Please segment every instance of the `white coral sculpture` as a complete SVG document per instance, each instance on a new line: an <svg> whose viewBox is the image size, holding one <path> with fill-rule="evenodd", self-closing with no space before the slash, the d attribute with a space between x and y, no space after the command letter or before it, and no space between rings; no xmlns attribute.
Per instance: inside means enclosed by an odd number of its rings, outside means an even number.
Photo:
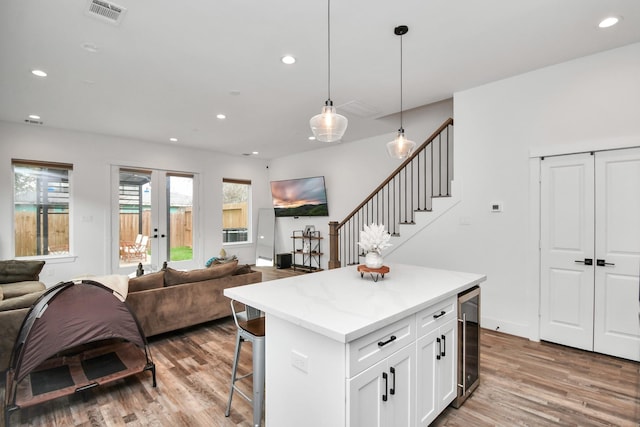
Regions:
<svg viewBox="0 0 640 427"><path fill-rule="evenodd" d="M362 248L365 253L374 252L381 254L381 251L393 245L389 242L391 235L386 231L383 224L377 225L378 224L365 225L363 230L360 233L360 240L357 244Z"/></svg>

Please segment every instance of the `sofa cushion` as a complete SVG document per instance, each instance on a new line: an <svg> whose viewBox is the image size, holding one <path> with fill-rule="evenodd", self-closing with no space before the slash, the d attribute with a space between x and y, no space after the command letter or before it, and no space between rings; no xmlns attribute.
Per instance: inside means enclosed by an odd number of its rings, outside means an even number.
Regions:
<svg viewBox="0 0 640 427"><path fill-rule="evenodd" d="M162 288L164 285L164 271L160 270L162 271L146 274L133 278L129 279L129 293L158 288Z"/></svg>
<svg viewBox="0 0 640 427"><path fill-rule="evenodd" d="M9 283L0 285L4 296L3 299L9 299L36 292L38 292L45 289L45 285L41 282L37 281L20 281L22 282Z"/></svg>
<svg viewBox="0 0 640 427"><path fill-rule="evenodd" d="M3 299L3 295L4 297L3 293L2 286L0 286L0 301L4 300Z"/></svg>
<svg viewBox="0 0 640 427"><path fill-rule="evenodd" d="M169 268L165 269L164 280L165 286L172 286L184 283L196 282L223 277L232 274L235 270L237 266L237 259L235 261L223 264L212 265L211 267L187 271L180 271Z"/></svg>
<svg viewBox="0 0 640 427"><path fill-rule="evenodd" d="M16 297L4 299L0 302L0 312L3 311L13 310L31 307L35 302L46 290L42 290L40 291L27 294Z"/></svg>
<svg viewBox="0 0 640 427"><path fill-rule="evenodd" d="M10 260L6 260L4 261L0 261L0 284L27 281L39 281L39 275L45 263L44 261L32 261Z"/></svg>
<svg viewBox="0 0 640 427"><path fill-rule="evenodd" d="M238 266L237 267L233 273L233 275L238 275L247 274L251 272L252 270L250 265L248 264L244 264L246 265Z"/></svg>

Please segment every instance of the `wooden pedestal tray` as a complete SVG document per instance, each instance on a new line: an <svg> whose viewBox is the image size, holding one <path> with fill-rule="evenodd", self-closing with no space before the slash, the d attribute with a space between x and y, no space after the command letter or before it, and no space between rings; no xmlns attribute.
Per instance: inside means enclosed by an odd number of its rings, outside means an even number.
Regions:
<svg viewBox="0 0 640 427"><path fill-rule="evenodd" d="M384 278L384 275L390 271L389 267L384 265L379 268L370 268L365 265L358 265L357 270L361 275L361 279L365 273L369 273L374 282L377 282L380 277Z"/></svg>

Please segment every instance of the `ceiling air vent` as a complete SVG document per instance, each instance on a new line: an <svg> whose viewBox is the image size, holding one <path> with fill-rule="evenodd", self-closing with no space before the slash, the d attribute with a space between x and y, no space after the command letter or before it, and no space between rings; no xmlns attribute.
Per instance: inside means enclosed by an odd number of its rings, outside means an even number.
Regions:
<svg viewBox="0 0 640 427"><path fill-rule="evenodd" d="M100 0L88 0L88 6L86 12L87 15L97 18L114 25L119 25L122 20L127 9L112 3Z"/></svg>
<svg viewBox="0 0 640 427"><path fill-rule="evenodd" d="M38 125L43 125L43 122L39 120L29 119L24 119L25 123L29 124Z"/></svg>
<svg viewBox="0 0 640 427"><path fill-rule="evenodd" d="M382 113L377 109L362 102L357 100L354 100L338 106L336 108L344 114L345 113L363 118L372 118L377 116Z"/></svg>

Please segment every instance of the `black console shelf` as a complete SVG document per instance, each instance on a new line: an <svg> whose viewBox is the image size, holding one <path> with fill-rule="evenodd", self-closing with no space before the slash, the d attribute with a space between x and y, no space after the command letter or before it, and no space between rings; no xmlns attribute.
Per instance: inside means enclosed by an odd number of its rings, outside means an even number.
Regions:
<svg viewBox="0 0 640 427"><path fill-rule="evenodd" d="M299 270L311 272L321 271L321 257L323 254L321 251L321 244L322 238L319 231L310 231L306 232L302 230L295 230L291 236L293 244L292 256L293 258L292 268L295 270Z"/></svg>

